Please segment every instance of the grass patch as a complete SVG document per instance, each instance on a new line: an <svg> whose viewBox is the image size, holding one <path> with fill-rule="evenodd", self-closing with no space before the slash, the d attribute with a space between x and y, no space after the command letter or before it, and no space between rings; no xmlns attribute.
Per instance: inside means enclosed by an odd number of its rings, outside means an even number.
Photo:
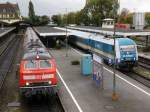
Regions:
<svg viewBox="0 0 150 112"><path fill-rule="evenodd" d="M71 65L80 65L80 61L78 60L73 60L75 61L71 61Z"/></svg>
<svg viewBox="0 0 150 112"><path fill-rule="evenodd" d="M134 72L146 78L150 79L150 71L147 70L143 68L138 66L139 67L135 67L134 70Z"/></svg>

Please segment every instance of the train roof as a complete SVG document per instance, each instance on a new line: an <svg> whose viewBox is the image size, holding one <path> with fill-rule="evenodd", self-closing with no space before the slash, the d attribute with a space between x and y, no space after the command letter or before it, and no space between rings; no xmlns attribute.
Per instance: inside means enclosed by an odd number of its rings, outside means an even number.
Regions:
<svg viewBox="0 0 150 112"><path fill-rule="evenodd" d="M40 40L36 34L33 30L33 29L29 27L30 28L27 28L25 41L24 42L24 53L23 60L34 60L38 59L43 60L52 58L52 57L49 53L48 51Z"/></svg>
<svg viewBox="0 0 150 112"><path fill-rule="evenodd" d="M32 47L45 47L36 34L30 26L29 28L27 28L26 34L26 38L24 40L24 46L25 48Z"/></svg>
<svg viewBox="0 0 150 112"><path fill-rule="evenodd" d="M136 45L136 44L132 39L126 38L117 38L117 40L118 40L120 45Z"/></svg>
<svg viewBox="0 0 150 112"><path fill-rule="evenodd" d="M108 36L101 35L96 33L95 34L87 32L85 32L74 30L68 30L71 32L75 35L81 38L90 39L104 43L111 45L114 45L114 39ZM121 45L132 45L135 44L133 45L137 44L131 39L121 36L119 37L116 38L116 39L119 43Z"/></svg>
<svg viewBox="0 0 150 112"><path fill-rule="evenodd" d="M95 34L87 32L83 32L74 30L71 30L72 33L77 36L81 38L90 39L97 41L98 41L112 45L113 45L114 41L114 40L110 38L106 38L104 35L96 34L95 32Z"/></svg>
<svg viewBox="0 0 150 112"><path fill-rule="evenodd" d="M53 58L52 57L49 53L50 52L45 51L43 52L37 51L39 52L35 51L31 51L24 54L26 55L23 56L23 60L36 60L37 59L37 55L41 61L42 60Z"/></svg>

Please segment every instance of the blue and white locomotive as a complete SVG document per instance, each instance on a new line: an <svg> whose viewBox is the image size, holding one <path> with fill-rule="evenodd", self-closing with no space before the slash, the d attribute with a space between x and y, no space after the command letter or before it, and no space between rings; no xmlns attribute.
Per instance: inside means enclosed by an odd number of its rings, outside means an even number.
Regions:
<svg viewBox="0 0 150 112"><path fill-rule="evenodd" d="M111 65L114 64L114 40L113 38L109 38L99 34L94 34L86 32L77 31L73 30L69 30L72 34L74 36L69 37L69 41L73 44L75 44L80 47L84 49L89 50L100 55L103 59L103 61ZM133 40L128 38L123 37L121 38L116 38L115 50L116 58L116 62L117 68L124 69L124 68L128 69L132 69L135 65L136 66L138 59L137 45L136 44Z"/></svg>

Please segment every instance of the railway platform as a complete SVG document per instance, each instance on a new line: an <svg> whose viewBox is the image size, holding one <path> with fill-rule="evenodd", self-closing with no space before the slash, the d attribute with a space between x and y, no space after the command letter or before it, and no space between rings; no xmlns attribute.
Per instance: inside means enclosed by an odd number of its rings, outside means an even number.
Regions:
<svg viewBox="0 0 150 112"><path fill-rule="evenodd" d="M5 28L1 28L0 31L0 37L1 37L7 34L15 29L15 27L9 27Z"/></svg>
<svg viewBox="0 0 150 112"><path fill-rule="evenodd" d="M59 89L58 94L60 98L62 104L66 112L149 112L150 110L150 90L149 88L145 86L125 75L118 72L116 72L116 88L117 94L119 98L117 101L112 101L112 97L111 99L113 88L113 74L112 70L104 66L104 72L103 89L99 86L95 85L95 83L92 79L92 76L83 76L81 73L81 69L80 65L71 65L71 62L75 60L79 60L80 61L82 57L82 53L73 49L69 49L68 53L68 57L66 57L66 50L62 48L63 49L59 50L50 49L51 54L55 57L57 64L57 68L58 78L60 79L59 84Z"/></svg>

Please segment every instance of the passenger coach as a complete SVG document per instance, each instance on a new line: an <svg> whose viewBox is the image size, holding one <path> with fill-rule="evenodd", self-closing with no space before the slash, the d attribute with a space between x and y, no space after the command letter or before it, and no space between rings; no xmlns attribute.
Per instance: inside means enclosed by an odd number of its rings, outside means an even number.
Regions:
<svg viewBox="0 0 150 112"><path fill-rule="evenodd" d="M72 30L69 31L72 32L74 36L69 37L70 39L69 41L73 44L74 44L84 49L89 50L98 54L103 58L103 61L111 65L114 64L114 39L112 38L97 34L95 34L84 32ZM115 53L116 57L115 61L116 59L117 68L124 69L124 68L128 69L132 69L135 65L136 66L138 59L137 45L136 44L132 39L123 37L119 37L121 38L116 38Z"/></svg>

